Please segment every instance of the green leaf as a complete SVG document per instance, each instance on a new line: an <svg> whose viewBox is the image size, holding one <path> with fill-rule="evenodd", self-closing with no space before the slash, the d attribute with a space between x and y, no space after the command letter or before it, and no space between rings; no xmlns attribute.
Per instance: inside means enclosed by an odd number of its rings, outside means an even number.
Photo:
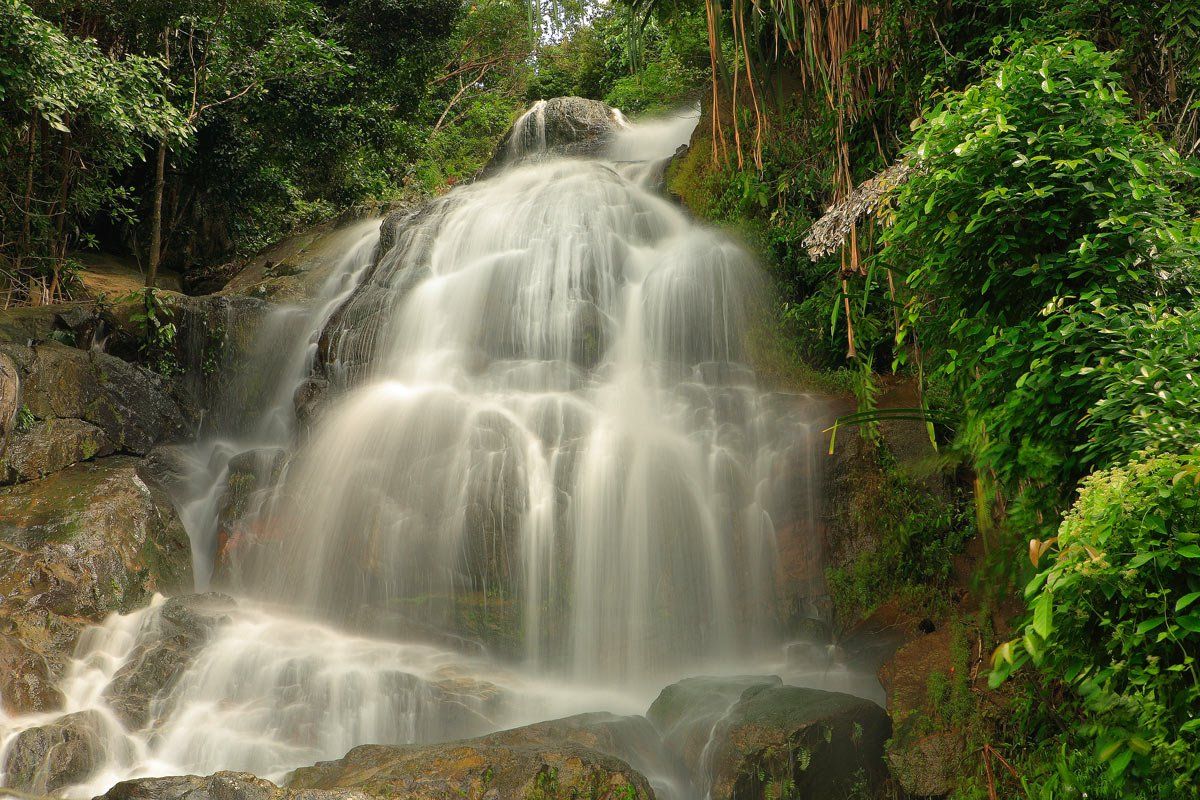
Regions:
<svg viewBox="0 0 1200 800"><path fill-rule="evenodd" d="M1033 619L1032 626L1035 632L1044 640L1048 640L1053 630L1053 597L1047 592L1043 592L1035 601L1033 607Z"/></svg>
<svg viewBox="0 0 1200 800"><path fill-rule="evenodd" d="M1175 611L1180 612L1187 608L1198 599L1200 599L1200 592L1194 592L1180 598L1175 605Z"/></svg>

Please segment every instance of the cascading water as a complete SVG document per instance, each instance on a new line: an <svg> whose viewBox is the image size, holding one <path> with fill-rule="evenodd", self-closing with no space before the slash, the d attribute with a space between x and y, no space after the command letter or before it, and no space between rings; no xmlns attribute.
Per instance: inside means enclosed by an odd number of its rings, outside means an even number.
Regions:
<svg viewBox="0 0 1200 800"><path fill-rule="evenodd" d="M386 252L377 252L378 223L367 223L348 237L347 256L312 309L279 311L261 364L274 366L275 399L257 423L194 448L195 472L181 506L196 553L198 584L205 587L217 547L218 508L232 457L249 450L289 449L277 482L237 520L242 533L222 553L228 588L243 598L169 689L155 697L151 724L131 732L114 715L103 689L140 657L139 632L157 623L158 607L113 619L86 637L64 688L68 712L94 710L106 720L107 766L69 793L86 797L124 777L247 769L271 778L365 742L436 741L592 709L638 714L663 683L700 671L780 668L779 529L815 536L815 471L819 402L759 390L747 350L763 285L751 259L728 237L697 225L649 187L654 165L687 139L696 114L644 128L620 119L603 158L537 158L547 144L543 107L535 107L518 125L506 148L515 166L409 213ZM310 435L296 436L292 395L315 367L331 384L322 415ZM44 717L0 721L0 751Z"/></svg>

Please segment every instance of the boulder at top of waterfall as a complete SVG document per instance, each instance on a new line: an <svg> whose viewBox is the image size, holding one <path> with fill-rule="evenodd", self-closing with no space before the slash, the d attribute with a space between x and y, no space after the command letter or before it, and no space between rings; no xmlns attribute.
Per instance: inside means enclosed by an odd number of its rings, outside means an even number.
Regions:
<svg viewBox="0 0 1200 800"><path fill-rule="evenodd" d="M105 721L98 711L84 711L66 715L50 723L21 731L12 741L6 752L3 764L6 786L22 791L37 794L46 794L89 778L106 757Z"/></svg>
<svg viewBox="0 0 1200 800"><path fill-rule="evenodd" d="M567 95L540 102L518 120L502 140L495 154L483 172L485 176L504 166L515 163L529 157L546 156L591 157L601 155L614 134L626 125L617 110L600 101Z"/></svg>
<svg viewBox="0 0 1200 800"><path fill-rule="evenodd" d="M683 743L678 753L690 770L709 786L712 800L758 800L769 797L789 796L803 800L837 800L879 791L886 777L882 751L892 729L886 713L876 704L850 695L782 685L774 677L758 681L739 677L723 688L720 679L688 679L665 690L650 711L650 719L667 731L668 745ZM710 715L717 702L704 699L704 686L725 697L750 683L714 722ZM702 727L710 719L705 744L696 750L697 735L685 735L678 725ZM702 709L691 708L692 702L704 704Z"/></svg>
<svg viewBox="0 0 1200 800"><path fill-rule="evenodd" d="M236 605L231 597L218 593L172 597L156 609L150 623L139 632L133 653L105 690L104 695L109 705L128 730L138 730L151 722L151 712L155 699L167 696L181 675L193 661L214 630L229 621L229 614Z"/></svg>
<svg viewBox="0 0 1200 800"><path fill-rule="evenodd" d="M287 782L290 789L351 789L378 797L414 800L551 800L585 797L601 800L654 800L653 791L645 778L624 761L566 739L557 739L547 730L527 732L517 729L479 738L433 745L396 747L377 745L355 747L341 759L294 771Z"/></svg>
<svg viewBox="0 0 1200 800"><path fill-rule="evenodd" d="M185 532L165 492L144 482L137 473L138 461L127 457L113 457L71 466L48 477L0 489L0 625L6 645L0 648L0 698L9 713L53 708L61 698L52 686L61 673L81 627L116 611L127 611L145 604L153 593L191 585L190 547Z"/></svg>
<svg viewBox="0 0 1200 800"><path fill-rule="evenodd" d="M249 773L219 772L209 776L179 776L136 779L119 783L100 797L104 800L368 800L367 795L354 791L287 790Z"/></svg>

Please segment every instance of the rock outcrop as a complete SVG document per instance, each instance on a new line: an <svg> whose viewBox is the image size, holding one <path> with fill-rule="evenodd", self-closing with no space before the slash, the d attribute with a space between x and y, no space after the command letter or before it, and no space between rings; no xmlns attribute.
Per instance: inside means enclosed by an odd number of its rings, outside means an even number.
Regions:
<svg viewBox="0 0 1200 800"><path fill-rule="evenodd" d="M892 729L886 713L876 704L850 695L782 685L777 678L696 678L684 680L665 689L647 715L713 800L761 800L772 797L790 797L802 800L837 800L851 797L876 796L887 776L882 751Z"/></svg>
<svg viewBox="0 0 1200 800"><path fill-rule="evenodd" d="M353 791L287 790L249 773L219 772L210 776L180 776L136 779L119 783L96 800L368 800L368 795Z"/></svg>
<svg viewBox="0 0 1200 800"><path fill-rule="evenodd" d="M566 96L538 102L516 122L501 142L483 174L490 174L503 167L533 157L593 157L602 154L615 133L626 126L624 119L617 110L600 101L571 96Z"/></svg>
<svg viewBox="0 0 1200 800"><path fill-rule="evenodd" d="M84 711L63 716L51 723L21 731L7 749L2 767L5 775L5 785L15 789L40 795L52 792L88 778L105 759L107 737L105 731L105 721L98 711Z"/></svg>
<svg viewBox="0 0 1200 800"><path fill-rule="evenodd" d="M580 739L604 743L605 733L584 730L589 726L569 723L544 723L475 739L431 745L398 747L371 745L356 747L343 758L294 771L287 782L289 789L318 790L352 789L372 796L409 800L561 800L587 797L596 800L653 800L654 794L647 780L626 762L579 743Z"/></svg>
<svg viewBox="0 0 1200 800"><path fill-rule="evenodd" d="M55 708L58 698L54 686L82 625L98 621L111 612L126 611L145 605L153 593L191 587L190 545L166 493L140 478L136 458L113 457L76 465L43 478L0 489L0 622L7 630L0 651L0 700L10 713Z"/></svg>
<svg viewBox="0 0 1200 800"><path fill-rule="evenodd" d="M0 352L12 359L20 375L21 397L21 414L27 425L46 420L81 420L100 430L114 450L143 456L157 443L181 435L183 428L182 413L164 381L156 375L113 356L98 352L82 350L54 342L45 342L32 347L0 342Z"/></svg>

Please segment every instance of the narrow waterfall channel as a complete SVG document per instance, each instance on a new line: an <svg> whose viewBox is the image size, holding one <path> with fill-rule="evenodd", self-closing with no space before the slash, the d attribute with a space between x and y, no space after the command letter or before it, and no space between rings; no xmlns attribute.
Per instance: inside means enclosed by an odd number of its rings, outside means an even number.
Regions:
<svg viewBox="0 0 1200 800"><path fill-rule="evenodd" d="M364 743L424 743L466 737L590 710L640 715L662 687L689 675L777 674L796 684L864 693L859 678L823 658L788 657L782 622L793 611L782 596L781 532L810 545L817 559L820 431L825 412L818 399L762 391L756 382L748 349L765 283L749 255L727 235L698 225L658 191L661 162L689 137L696 115L620 128L604 153L591 157L547 158L545 122L536 106L509 137L507 167L410 212L382 245L378 219L346 231L344 257L313 306L275 310L263 329L261 355L245 374L268 385L266 409L195 444L185 496L176 498L192 541L198 592L214 585L237 602L210 595L211 634L168 691L154 694L138 725L111 699L119 671L147 654L144 641L177 618L168 600L87 631L62 687L67 706L59 713L0 720L0 752L21 731L73 712L98 715L107 738L105 766L66 794L90 798L126 777L246 770L273 780ZM674 777L648 762L638 765L662 797L688 797L703 780ZM319 409L297 425L295 396L317 386ZM256 486L233 512L227 500L236 471Z"/></svg>

